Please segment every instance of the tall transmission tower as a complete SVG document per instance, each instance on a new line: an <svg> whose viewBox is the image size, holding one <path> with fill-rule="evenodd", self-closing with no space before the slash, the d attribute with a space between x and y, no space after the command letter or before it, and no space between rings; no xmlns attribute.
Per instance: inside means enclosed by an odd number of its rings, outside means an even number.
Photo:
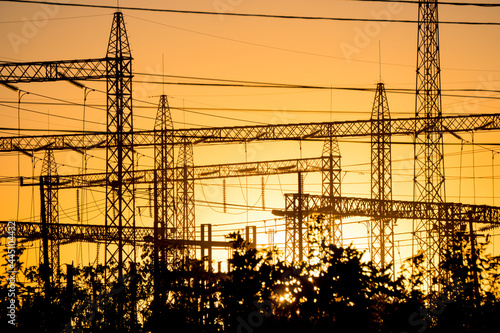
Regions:
<svg viewBox="0 0 500 333"><path fill-rule="evenodd" d="M133 177L134 167L132 100L132 58L122 12L116 12L114 16L109 41L106 60L107 82L107 124L106 147L106 171L108 175L108 181L106 187L106 227L117 227L117 234L110 235L109 239L106 243L105 260L107 265L116 261L118 268L115 274L114 279L123 280L123 263L128 261L135 262L135 247L123 244L123 232L130 232L135 226L135 202Z"/></svg>
<svg viewBox="0 0 500 333"><path fill-rule="evenodd" d="M49 149L45 151L45 155L42 164L41 177L43 182L42 191L45 216L45 223L54 225L59 223L58 201L58 197L57 176L58 178L57 167L53 151ZM60 255L60 244L61 240L57 239L48 239L48 263L52 271L51 276L53 284L59 279ZM43 257L43 251L40 251L40 263L42 262L46 263Z"/></svg>
<svg viewBox="0 0 500 333"><path fill-rule="evenodd" d="M323 162L322 165L322 195L332 198L341 196L341 158L340 149L336 138L332 137L324 141L322 157ZM329 242L337 246L343 246L342 219L331 214L327 214L326 217L329 234L328 237Z"/></svg>
<svg viewBox="0 0 500 333"><path fill-rule="evenodd" d="M132 116L132 59L122 13L115 13L106 58L0 64L0 83L37 82L69 80L107 79L107 133L89 133L37 136L0 137L0 151L65 150L104 148L107 154L106 174L69 176L71 183L66 187L91 186L93 176L98 182L92 186L106 186L106 226L91 226L66 236L70 239L84 235L86 239L92 239L92 231L99 230L100 241L106 241L106 264L119 263L115 278L121 278L125 261L134 261L136 240L141 242L141 230L134 225L134 186L143 182L155 182L156 197L155 238L166 239L167 243L189 247L172 253L172 261L187 257L192 246L211 244L194 240L194 179L211 178L238 177L251 171L256 175L290 173L295 167L302 185L301 172L322 171L322 196L305 195L300 185L298 194L286 195L285 204L286 224L286 255L294 261L303 260L309 248L303 241L307 233L307 215L311 213L326 213L337 219L346 216L367 216L374 219L413 219L418 249L425 252L433 272L439 272L438 260L448 236L447 222L457 224L465 222L499 224L500 208L494 207L445 203L444 190L443 132L464 132L471 129L496 130L500 128L500 114L478 115L442 116L439 61L437 5L436 0L419 2L419 17L416 114L415 118L385 119L383 89L377 95L383 97L376 108L378 117L383 116L385 121L364 120L272 125L190 128L173 130L166 97L161 97L154 131L133 131ZM415 136L415 154L414 201L407 202L382 199L348 198L340 196L340 155L336 141L338 137L373 136L375 151L385 153L387 134ZM304 161L275 161L259 162L252 168L247 164L216 165L199 167L193 164L193 145L200 144L259 141L304 140L326 140L322 159L317 165L301 165ZM155 170L134 170L134 147L155 147ZM373 171L382 182L390 171L385 163L391 159L385 154L376 157L380 168ZM334 222L332 230L333 243L342 243L341 223ZM381 253L387 250L386 244L391 241L382 237L377 240ZM391 235L382 221L378 228L380 235ZM60 240L65 231L54 227L51 231ZM379 187L374 196L387 196L386 188ZM174 146L180 153L178 159L174 164ZM380 262L386 260L387 256L380 254ZM71 226L75 231L81 226Z"/></svg>
<svg viewBox="0 0 500 333"><path fill-rule="evenodd" d="M174 171L175 167L174 158L173 131L173 124L167 96L161 94L155 121L155 132L154 137L155 143L154 147L155 157L155 196L154 200L155 212L155 228L158 228L158 235L156 240L160 243L167 239L168 230L174 230L176 226L176 221L174 205L175 203L175 194ZM164 247L160 254L155 252L155 255L160 255L162 263L173 264L168 259Z"/></svg>
<svg viewBox="0 0 500 333"><path fill-rule="evenodd" d="M438 0L419 0L418 9L417 65L416 78L416 99L415 118L424 122L424 127L420 130L416 129L414 137L414 184L413 197L414 201L426 203L445 203L445 183L443 137L444 131L442 117L440 53L439 45ZM433 286L433 278L440 278L439 263L444 247L447 243L449 232L446 222L432 220L437 215L442 216L443 212L437 210L427 209L425 219L414 220L414 235L416 243L416 253L421 252L425 254L430 274L426 282L427 287Z"/></svg>
<svg viewBox="0 0 500 333"><path fill-rule="evenodd" d="M174 233L175 238L189 240L195 240L195 214L194 181L194 171L193 148L193 144L187 141L179 147L177 165L179 165L177 178L182 179L177 185L176 216L177 222ZM180 251L175 252L180 256L174 259L180 259L188 258L193 255L189 247L187 247Z"/></svg>
<svg viewBox="0 0 500 333"><path fill-rule="evenodd" d="M381 81L377 86L371 117L372 123L371 134L371 199L392 201L392 179L391 154L390 113L384 84ZM370 246L370 251L371 259L377 268L382 269L391 265L391 270L394 278L395 275L394 260L394 220L383 216L387 216L386 206L382 205L382 211L379 211L381 218L372 218L370 224L370 235L371 239Z"/></svg>
<svg viewBox="0 0 500 333"><path fill-rule="evenodd" d="M308 224L312 222L308 218L308 194L303 193L303 175L299 171L298 178L298 193L293 195L285 196L285 261L290 263L293 262L300 262L308 256L310 248L307 241L308 233ZM331 137L325 140L323 145L321 169L322 183L322 195L330 200L329 206L333 205L333 200L341 196L341 156L337 138ZM339 215L325 213L325 222L321 229L323 233L322 237L326 240L328 244L333 244L337 246L342 246L343 241L342 232L342 221Z"/></svg>

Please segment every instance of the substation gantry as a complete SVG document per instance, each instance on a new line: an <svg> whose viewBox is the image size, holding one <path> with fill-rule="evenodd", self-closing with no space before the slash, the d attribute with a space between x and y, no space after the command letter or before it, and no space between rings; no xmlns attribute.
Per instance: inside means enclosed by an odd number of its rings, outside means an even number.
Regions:
<svg viewBox="0 0 500 333"><path fill-rule="evenodd" d="M342 216L367 216L371 218L371 257L378 268L394 265L394 220L399 219L414 219L417 250L425 252L430 269L440 277L439 262L453 232L468 221L498 225L500 207L445 203L443 137L445 133L500 129L500 114L442 116L438 33L437 0L419 0L416 109L414 118L391 118L383 83L377 85L371 120L307 123L276 125L174 129L166 96L161 95L154 130L134 132L132 110L132 58L122 13L114 14L106 58L63 61L0 64L0 84L73 80L105 79L107 83L107 129L105 133L4 137L0 138L0 152L21 151L29 154L36 151L106 149L106 174L56 176L45 170L44 191L56 191L65 187L106 186L106 212L104 228L87 225L80 231L84 234L98 228L106 245L106 263L118 262L117 279L122 276L125 261L135 261L135 249L140 229L135 226L135 203L134 188L138 183L154 183L154 218L153 237L157 259L169 263L192 255L192 249L188 246L177 252L167 253L160 245L170 240L195 245L194 180L205 177L222 178L236 176L276 174L280 171L299 174L299 191L285 196L285 210L277 213L286 216L285 258L288 262L305 260L308 246L303 244L307 230L307 215L314 211L327 215L329 237L333 244L342 244ZM294 168L291 161L268 161L254 163L197 167L193 161L193 145L201 144L280 140L321 140L325 142L321 160L311 168L298 166L306 160L296 160ZM341 163L337 138L371 136L371 199L341 197ZM396 135L411 136L414 140L415 154L414 201L392 201L391 137ZM313 196L302 192L302 172L322 171L322 196ZM134 148L153 147L155 152L155 166L153 170L134 170ZM58 225L54 215L47 223L52 226ZM178 151L177 164L174 158L174 146Z"/></svg>

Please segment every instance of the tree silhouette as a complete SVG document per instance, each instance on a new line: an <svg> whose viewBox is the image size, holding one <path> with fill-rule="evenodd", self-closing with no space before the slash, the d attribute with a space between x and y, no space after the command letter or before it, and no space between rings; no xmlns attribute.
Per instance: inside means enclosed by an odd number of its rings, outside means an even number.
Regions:
<svg viewBox="0 0 500 333"><path fill-rule="evenodd" d="M458 332L495 332L500 326L499 284L500 280L500 266L497 259L485 254L487 242L478 244L473 254L470 236L457 233L452 244L447 248L442 266L446 280L441 281L441 291L426 294L422 290L425 256L419 254L406 260L399 278L390 276L390 266L380 270L371 263L362 261L363 253L352 246L338 247L327 242L323 217L318 215L309 225L309 258L301 263L289 264L281 260L278 249L256 249L242 239L239 233L227 235L233 246L228 273L215 273L207 259L187 259L170 265L162 264L155 272L151 246L144 246L140 262L127 267L123 280L106 283L105 274L117 266L100 266L68 267L60 272L60 279L52 284L50 299L45 296L39 267L26 268L19 260L24 248L17 249L16 268L28 278L25 284L17 283L17 332L162 332L171 328L183 332L230 332L241 333L290 331L319 332L331 331L348 332L440 332L452 330ZM5 308L9 301L6 276L1 277L0 305ZM2 332L9 330L3 310L0 314ZM161 296L154 302L155 289ZM9 259L4 252L3 260Z"/></svg>

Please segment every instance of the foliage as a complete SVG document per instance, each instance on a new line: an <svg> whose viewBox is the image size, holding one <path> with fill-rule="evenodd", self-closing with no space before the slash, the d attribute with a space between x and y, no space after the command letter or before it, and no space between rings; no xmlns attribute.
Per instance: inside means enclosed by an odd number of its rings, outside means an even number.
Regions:
<svg viewBox="0 0 500 333"><path fill-rule="evenodd" d="M227 273L214 272L207 261L191 259L160 266L155 279L151 246L145 247L140 263L127 267L122 281L106 285L105 274L117 269L116 264L109 267L100 265L64 269L51 285L50 298L45 295L39 267L26 268L18 261L17 268L28 278L25 284L18 283L17 327L19 331L56 332L152 332L163 331L170 327L182 332L273 332L282 330L317 332L331 331L372 332L440 332L453 330L457 332L494 331L499 325L499 262L485 254L487 242L477 244L474 257L469 236L457 234L451 246L445 249L445 259L441 267L446 273L446 280L440 281L441 291L428 294L422 290L425 271L423 253L405 260L400 277L391 277L389 267L378 269L370 262L362 261L363 253L351 246L339 247L326 242L323 218L319 215L309 229L309 259L299 264L289 264L282 261L276 249L257 250L243 240L239 232L227 235L234 247L229 263L231 268ZM5 277L1 279L0 306L5 307L8 301ZM3 312L0 316L3 326L6 321ZM477 272L477 283L473 276Z"/></svg>

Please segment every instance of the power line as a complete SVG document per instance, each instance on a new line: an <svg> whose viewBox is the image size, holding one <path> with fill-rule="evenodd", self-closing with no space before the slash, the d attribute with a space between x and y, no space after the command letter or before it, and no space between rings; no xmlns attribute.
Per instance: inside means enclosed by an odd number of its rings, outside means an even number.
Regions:
<svg viewBox="0 0 500 333"><path fill-rule="evenodd" d="M158 12L184 14L211 15L221 16L246 17L268 18L281 19L308 20L312 21L316 20L327 21L365 22L380 22L403 23L409 23L413 24L418 23L418 21L412 20L390 19L358 18L334 17L312 16L303 16L285 15L267 14L245 13L223 12L198 11L190 10L180 10L153 8L120 6L120 10L126 10L148 12ZM15 0L0 0L4 2L9 2L33 4L41 4L62 6L79 7L89 8L108 9L116 10L116 6L70 3L62 3L45 1ZM459 21L440 21L439 24L472 25L481 25L500 26L500 22L481 22Z"/></svg>
<svg viewBox="0 0 500 333"><path fill-rule="evenodd" d="M441 2L441 1L437 3L440 5L467 6L488 7L500 7L500 4L496 3L482 3L466 2L468 3L462 2ZM361 2L377 2L396 3L417 4L419 4L419 1L413 0L352 0L350 1Z"/></svg>
<svg viewBox="0 0 500 333"><path fill-rule="evenodd" d="M96 15L88 15L80 16L62 17L58 18L54 17L50 18L44 18L44 20L51 20L49 21L61 20L76 19L87 18L100 17L109 16L106 14L98 14ZM0 21L0 24L9 24L20 23L24 23L27 21L23 20L18 20L14 21Z"/></svg>
<svg viewBox="0 0 500 333"><path fill-rule="evenodd" d="M147 22L182 31L184 31L196 34L243 44L287 52L306 55L325 58L336 59L345 61L345 57L322 54L310 52L303 51L294 49L290 49L247 41L233 38L226 37L205 32L183 28L176 26L171 25L156 21L128 15L128 17L146 22ZM496 70L488 69L466 69L446 68L442 68L448 70L473 71L478 71L497 72ZM408 67L413 68L413 65L398 64L398 63L383 62L382 64L386 65L402 67ZM376 61L356 59L351 59L351 61L363 63L379 63Z"/></svg>
<svg viewBox="0 0 500 333"><path fill-rule="evenodd" d="M20 108L20 110L32 113L40 114L46 116L64 119L67 120L77 121L81 121L81 119L70 117L58 115L45 113L46 112L37 111L24 108ZM17 110L17 107L3 104L0 104L0 106L6 107L8 108L12 108ZM102 123L86 120L86 122L93 123L98 125L102 125Z"/></svg>
<svg viewBox="0 0 500 333"><path fill-rule="evenodd" d="M58 132L67 133L88 134L106 134L106 132L98 131L92 131L72 130L64 130L52 129L32 128L22 128L20 129L16 127L17 128L7 127L0 127L0 130L13 131L18 131L16 130L35 132L39 131L42 132Z"/></svg>

